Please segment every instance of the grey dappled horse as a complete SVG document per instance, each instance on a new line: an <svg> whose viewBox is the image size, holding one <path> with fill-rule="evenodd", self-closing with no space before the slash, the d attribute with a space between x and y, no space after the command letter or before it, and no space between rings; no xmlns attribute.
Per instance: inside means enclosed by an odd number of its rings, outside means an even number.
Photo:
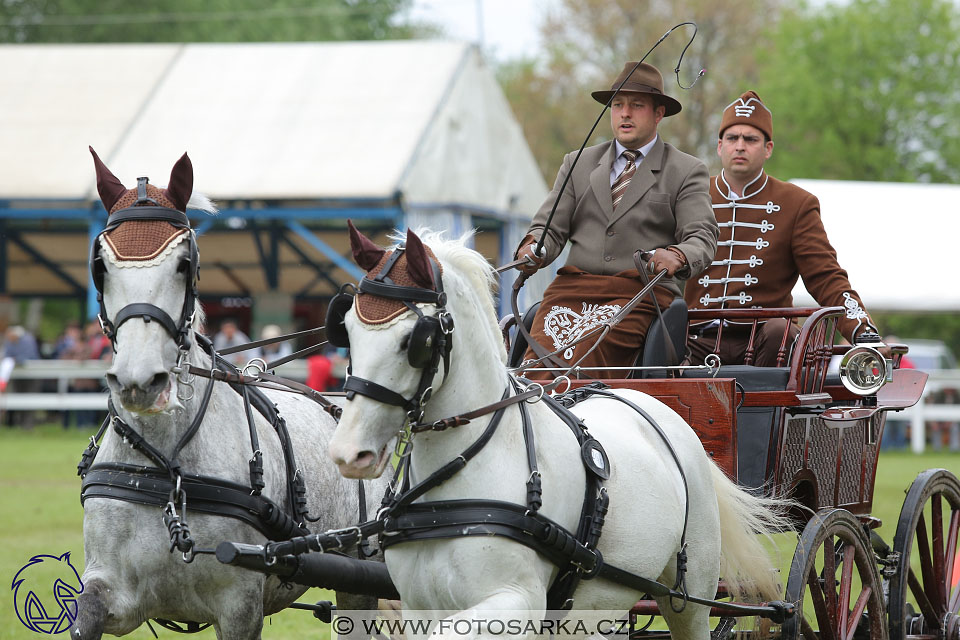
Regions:
<svg viewBox="0 0 960 640"><path fill-rule="evenodd" d="M251 438L241 395L224 382L214 382L198 376L189 390L172 371L182 353L175 335L184 330L185 362L210 370L212 358L199 346L194 332L204 324L201 309L185 314L193 304L193 272L196 260L194 232L162 221L131 219L102 235L91 258L100 260L103 311L115 330L116 354L106 378L117 416L167 459L176 459L183 474L202 474L250 487ZM278 578L219 563L212 555L198 555L187 564L179 550L169 551L171 535L161 517L162 507L88 496L84 505L84 544L86 560L77 621L71 632L74 639L92 640L104 633L124 636L151 618L212 623L219 638L260 638L263 617L287 607L307 589L296 585L283 585ZM266 391L286 422L297 465L305 480L308 513L320 520L310 527L315 531L352 525L358 521L358 483L343 480L324 454L336 423L318 404L300 395ZM143 205L185 212L192 193L193 171L186 154L174 165L168 188L161 190L145 182L136 189L126 189L94 154L99 194L111 217ZM287 470L278 433L257 410L252 411L263 467L263 496L290 512ZM221 540L263 544L265 536L252 526L233 518L190 511L189 492L185 518L197 549L214 549ZM131 447L112 429L108 429L91 470L104 463L157 466L147 455ZM176 453L177 445L194 420L209 385L213 385L205 413L197 431ZM338 604L350 608L371 608L375 601L338 594ZM368 508L374 513L383 489L382 484L366 486ZM129 319L118 318L125 306L144 302ZM182 320L172 331L161 318ZM207 200L200 208L215 211Z"/></svg>

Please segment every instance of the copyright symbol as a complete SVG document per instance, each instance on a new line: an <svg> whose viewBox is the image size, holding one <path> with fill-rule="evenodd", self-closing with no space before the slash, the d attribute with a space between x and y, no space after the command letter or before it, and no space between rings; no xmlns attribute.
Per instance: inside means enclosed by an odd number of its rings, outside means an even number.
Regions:
<svg viewBox="0 0 960 640"><path fill-rule="evenodd" d="M352 619L348 617L339 616L334 619L332 626L335 633L339 635L348 635L352 633L354 629L354 623Z"/></svg>

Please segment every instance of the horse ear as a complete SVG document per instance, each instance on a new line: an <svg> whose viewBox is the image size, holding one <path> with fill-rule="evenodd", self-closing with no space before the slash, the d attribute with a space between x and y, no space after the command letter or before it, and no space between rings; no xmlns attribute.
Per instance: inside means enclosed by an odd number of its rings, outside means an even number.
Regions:
<svg viewBox="0 0 960 640"><path fill-rule="evenodd" d="M105 165L91 146L88 146L94 160L98 192L105 208L108 214L127 189Z"/></svg>
<svg viewBox="0 0 960 640"><path fill-rule="evenodd" d="M406 246L407 262L407 270L414 282L423 288L430 289L435 289L432 270L429 257L421 240L412 230L408 229L407 234Z"/></svg>
<svg viewBox="0 0 960 640"><path fill-rule="evenodd" d="M185 212L192 193L194 178L192 164L187 154L185 152L173 167L168 185L164 192L167 198L173 202L178 210Z"/></svg>
<svg viewBox="0 0 960 640"><path fill-rule="evenodd" d="M351 246L355 262L366 271L370 271L379 263L386 251L374 243L356 229L351 220L348 220L348 228L350 236Z"/></svg>

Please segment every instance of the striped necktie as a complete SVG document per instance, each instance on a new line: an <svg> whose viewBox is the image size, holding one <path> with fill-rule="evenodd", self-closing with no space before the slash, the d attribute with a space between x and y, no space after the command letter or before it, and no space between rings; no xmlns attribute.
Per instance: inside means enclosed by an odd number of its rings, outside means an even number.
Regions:
<svg viewBox="0 0 960 640"><path fill-rule="evenodd" d="M640 153L632 150L624 150L621 155L627 159L627 163L620 175L616 179L611 187L612 191L613 209L615 210L627 189L632 178L635 173L637 166L635 162Z"/></svg>

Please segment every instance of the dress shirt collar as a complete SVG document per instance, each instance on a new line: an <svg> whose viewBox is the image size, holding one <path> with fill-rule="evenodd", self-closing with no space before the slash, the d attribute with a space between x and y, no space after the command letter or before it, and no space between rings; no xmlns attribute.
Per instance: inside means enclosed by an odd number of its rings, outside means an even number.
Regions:
<svg viewBox="0 0 960 640"><path fill-rule="evenodd" d="M627 162L626 158L621 155L627 148L615 139L615 156L611 171L611 185L625 168ZM643 160L651 151L658 140L658 135L655 135L653 139L648 143L636 150L640 154L636 160L635 164L639 166Z"/></svg>

